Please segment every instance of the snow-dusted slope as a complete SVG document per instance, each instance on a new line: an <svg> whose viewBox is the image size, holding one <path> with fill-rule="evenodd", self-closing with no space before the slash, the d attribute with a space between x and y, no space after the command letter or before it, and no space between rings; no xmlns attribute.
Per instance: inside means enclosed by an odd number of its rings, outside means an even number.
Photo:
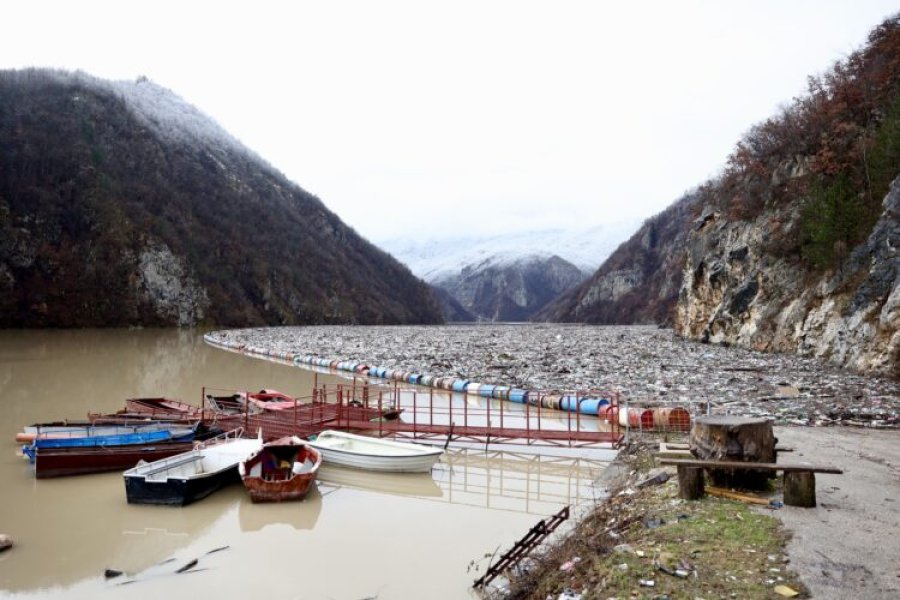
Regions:
<svg viewBox="0 0 900 600"><path fill-rule="evenodd" d="M640 222L633 221L607 225L601 225L578 231L555 229L529 233L501 234L490 236L465 236L426 240L375 240L377 244L403 262L417 275L429 282L435 282L459 274L464 268L490 265L500 267L507 266L532 258L545 260L555 255L571 262L587 274L592 274L617 247L638 229Z"/></svg>

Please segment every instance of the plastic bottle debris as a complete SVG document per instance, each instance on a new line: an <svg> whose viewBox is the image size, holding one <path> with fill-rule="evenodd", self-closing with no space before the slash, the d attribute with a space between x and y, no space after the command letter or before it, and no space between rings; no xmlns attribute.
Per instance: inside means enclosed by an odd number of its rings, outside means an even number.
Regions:
<svg viewBox="0 0 900 600"><path fill-rule="evenodd" d="M573 570L576 564L581 561L581 557L575 557L570 560L565 562L560 566L560 570L566 572Z"/></svg>

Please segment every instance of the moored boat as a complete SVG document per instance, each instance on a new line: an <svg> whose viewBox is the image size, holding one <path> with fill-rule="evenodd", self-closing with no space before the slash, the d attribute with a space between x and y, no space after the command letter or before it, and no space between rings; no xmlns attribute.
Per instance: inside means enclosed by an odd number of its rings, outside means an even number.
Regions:
<svg viewBox="0 0 900 600"><path fill-rule="evenodd" d="M282 438L266 444L258 451L239 464L238 468L244 485L248 491L253 502L277 502L289 500L302 500L307 494L315 480L322 461L321 453L299 437L292 436Z"/></svg>
<svg viewBox="0 0 900 600"><path fill-rule="evenodd" d="M31 444L22 447L22 451L32 462L36 459L37 451L41 449L85 448L114 448L132 445L151 444L163 442L193 442L199 424L191 427L177 426L170 424L153 423L131 426L90 426L82 428L75 428L71 431L48 434L39 434Z"/></svg>
<svg viewBox="0 0 900 600"><path fill-rule="evenodd" d="M197 444L194 450L152 462L141 464L124 472L123 476L128 503L174 505L183 506L204 498L222 487L240 481L237 465L262 447L261 435L252 439L241 438L241 430L234 430L211 440Z"/></svg>
<svg viewBox="0 0 900 600"><path fill-rule="evenodd" d="M163 415L171 416L178 415L188 418L199 418L202 414L202 409L193 405L184 402L180 400L162 397L149 397L147 398L132 398L126 399L126 412L143 414L148 416Z"/></svg>
<svg viewBox="0 0 900 600"><path fill-rule="evenodd" d="M374 471L408 473L429 472L435 463L444 452L439 448L364 436L333 430L325 430L308 443L322 453L323 462L349 467Z"/></svg>
<svg viewBox="0 0 900 600"><path fill-rule="evenodd" d="M142 460L149 461L157 460L192 450L194 442L161 442L149 445L139 444L120 446L83 447L61 448L37 448L34 452L34 466L36 479L125 470L134 466Z"/></svg>

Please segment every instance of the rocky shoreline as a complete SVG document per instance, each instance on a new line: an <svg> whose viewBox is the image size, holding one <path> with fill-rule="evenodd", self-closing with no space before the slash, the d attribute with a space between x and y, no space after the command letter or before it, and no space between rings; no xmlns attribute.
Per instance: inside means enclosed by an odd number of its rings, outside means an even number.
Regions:
<svg viewBox="0 0 900 600"><path fill-rule="evenodd" d="M345 360L442 377L453 377L532 390L616 391L633 404L675 403L709 405L714 412L771 417L781 424L812 425L846 424L875 427L900 427L900 382L885 378L865 376L836 368L815 359L786 354L768 354L722 345L702 344L681 339L673 331L652 326L595 326L548 324L477 324L438 326L321 326L266 328L215 331L206 335L211 342L233 347L250 346L295 354L310 354L341 361Z"/></svg>

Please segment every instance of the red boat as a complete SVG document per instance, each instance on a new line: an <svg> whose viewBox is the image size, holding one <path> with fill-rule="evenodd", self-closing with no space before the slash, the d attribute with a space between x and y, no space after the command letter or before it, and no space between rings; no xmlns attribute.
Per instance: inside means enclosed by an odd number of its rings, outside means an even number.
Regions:
<svg viewBox="0 0 900 600"><path fill-rule="evenodd" d="M57 448L36 448L34 463L36 478L45 478L114 471L123 471L135 466L140 460L153 461L189 451L193 449L193 442L160 442L147 445L138 444L125 446L108 446Z"/></svg>
<svg viewBox="0 0 900 600"><path fill-rule="evenodd" d="M291 436L282 438L266 444L239 465L239 471L243 482L253 502L278 502L292 500L302 500L307 494L316 478L322 459L321 454L299 437Z"/></svg>
<svg viewBox="0 0 900 600"><path fill-rule="evenodd" d="M182 401L168 398L161 397L159 398L132 398L126 400L126 413L137 413L150 416L159 415L182 415L186 418L200 418L202 414L202 409Z"/></svg>

